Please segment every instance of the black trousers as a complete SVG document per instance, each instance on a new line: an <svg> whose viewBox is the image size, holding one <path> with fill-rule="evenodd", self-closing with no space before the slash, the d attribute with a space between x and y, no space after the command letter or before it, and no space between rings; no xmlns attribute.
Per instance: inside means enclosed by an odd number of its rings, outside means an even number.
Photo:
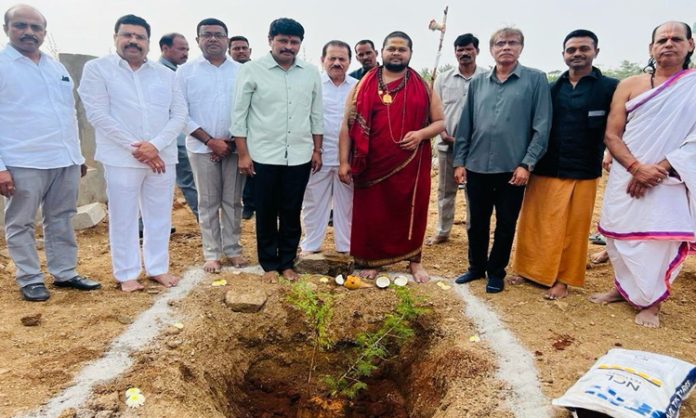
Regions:
<svg viewBox="0 0 696 418"><path fill-rule="evenodd" d="M468 257L469 263L469 270L480 275L487 273L489 277L502 279L505 275L505 269L509 261L515 233L516 225L522 202L525 188L521 186L513 186L508 183L513 173L480 174L467 170L467 179L466 190L468 201L468 220L467 229L469 245ZM488 255L491 217L494 207L496 215L496 225L492 249Z"/></svg>
<svg viewBox="0 0 696 418"><path fill-rule="evenodd" d="M247 177L243 191L242 199L243 203L244 210L249 210L253 212L255 209L254 197L255 183L254 181L255 177Z"/></svg>
<svg viewBox="0 0 696 418"><path fill-rule="evenodd" d="M259 262L264 271L281 271L286 269L293 268L301 235L301 225L300 216L304 194L311 170L311 163L294 166L271 165L254 162L255 173L254 180L254 200L256 215L257 250Z"/></svg>

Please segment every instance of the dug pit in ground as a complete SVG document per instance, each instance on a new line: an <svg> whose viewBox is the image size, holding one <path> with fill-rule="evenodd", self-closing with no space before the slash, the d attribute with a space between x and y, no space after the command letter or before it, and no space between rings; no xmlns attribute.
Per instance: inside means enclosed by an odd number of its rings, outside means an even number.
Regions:
<svg viewBox="0 0 696 418"><path fill-rule="evenodd" d="M378 330L400 301L394 290L364 289L351 291L330 283L322 283L317 276L306 277L314 290L332 295L332 316L325 327L332 342L330 349L315 347L315 329L302 311L287 301L292 288L285 284L262 283L258 275L226 275L227 286L212 287L211 282L219 276L203 282L189 297L176 304L184 325L180 333L164 333L152 348L137 354L134 368L115 381L99 387L84 409L75 412L75 416L115 415L138 416L275 417L461 417L465 416L512 417L504 402L507 390L496 380L494 359L483 343L469 341L475 330L462 316L463 305L452 294L433 284L422 286L411 285L411 293L428 311L418 316L410 325L415 334L400 345L395 340L387 344L389 355L373 363L378 366L364 382L368 386L352 399L341 396L331 396L324 381L325 376L338 376L354 362L357 334ZM269 296L262 309L255 313L234 313L224 302L227 292L254 293L261 290ZM147 399L140 409L129 408L123 403L124 392L131 387L139 387Z"/></svg>

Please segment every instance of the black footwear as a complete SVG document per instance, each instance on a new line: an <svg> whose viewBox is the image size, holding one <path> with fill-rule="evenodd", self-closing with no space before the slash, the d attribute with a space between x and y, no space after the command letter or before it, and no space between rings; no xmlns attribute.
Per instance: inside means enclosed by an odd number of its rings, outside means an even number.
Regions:
<svg viewBox="0 0 696 418"><path fill-rule="evenodd" d="M503 291L504 289L505 281L504 283L504 278L497 278L489 275L488 280L488 282L486 288L486 293L498 293Z"/></svg>
<svg viewBox="0 0 696 418"><path fill-rule="evenodd" d="M36 283L34 284L30 284L25 286L20 289L23 299L29 301L45 301L49 299L50 295L48 291L43 283Z"/></svg>
<svg viewBox="0 0 696 418"><path fill-rule="evenodd" d="M459 284L463 284L468 283L472 281L485 278L484 274L477 273L470 270L455 279L455 283Z"/></svg>
<svg viewBox="0 0 696 418"><path fill-rule="evenodd" d="M254 212L252 209L244 208L242 212L242 217L244 220L248 220L252 218L254 214Z"/></svg>
<svg viewBox="0 0 696 418"><path fill-rule="evenodd" d="M69 280L61 281L54 281L54 286L64 288L72 288L80 290L88 291L98 289L102 287L100 283L90 279L83 276L78 275Z"/></svg>

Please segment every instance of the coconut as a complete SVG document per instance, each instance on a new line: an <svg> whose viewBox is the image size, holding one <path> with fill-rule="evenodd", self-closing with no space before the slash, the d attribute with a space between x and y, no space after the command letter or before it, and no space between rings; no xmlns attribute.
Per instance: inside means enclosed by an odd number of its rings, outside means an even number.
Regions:
<svg viewBox="0 0 696 418"><path fill-rule="evenodd" d="M375 283L378 288L383 289L387 288L391 284L391 280L386 276L380 276L376 278L376 282Z"/></svg>
<svg viewBox="0 0 696 418"><path fill-rule="evenodd" d="M342 274L340 274L335 277L335 283L340 286L343 286L345 282L345 280Z"/></svg>
<svg viewBox="0 0 696 418"><path fill-rule="evenodd" d="M401 287L406 286L408 283L408 278L402 275L398 275L394 280L394 284Z"/></svg>

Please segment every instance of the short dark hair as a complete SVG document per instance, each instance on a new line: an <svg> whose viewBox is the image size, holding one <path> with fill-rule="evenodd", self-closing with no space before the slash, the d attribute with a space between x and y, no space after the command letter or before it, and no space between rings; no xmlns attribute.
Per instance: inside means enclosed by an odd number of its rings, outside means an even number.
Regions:
<svg viewBox="0 0 696 418"><path fill-rule="evenodd" d="M278 35L296 36L303 40L305 31L302 25L298 22L293 19L289 18L279 18L271 22L268 35L271 39Z"/></svg>
<svg viewBox="0 0 696 418"><path fill-rule="evenodd" d="M583 29L578 29L569 33L565 38L563 42L563 48L565 49L566 44L569 39L579 37L588 37L592 39L596 49L598 46L598 39L597 35L593 32L589 30Z"/></svg>
<svg viewBox="0 0 696 418"><path fill-rule="evenodd" d="M471 33L467 33L458 36L454 41L454 45L455 49L458 47L463 47L472 44L479 51L479 39Z"/></svg>
<svg viewBox="0 0 696 418"><path fill-rule="evenodd" d="M236 41L243 41L247 43L248 46L249 44L249 42L247 38L243 36L239 35L237 35L229 38L229 41L230 43Z"/></svg>
<svg viewBox="0 0 696 418"><path fill-rule="evenodd" d="M132 14L128 14L121 17L116 21L114 28L114 33L117 34L120 26L124 24L140 26L145 28L148 38L151 36L151 28L148 22L144 19L138 16Z"/></svg>
<svg viewBox="0 0 696 418"><path fill-rule="evenodd" d="M197 24L196 31L197 37L201 26L220 26L224 28L226 34L228 33L228 29L226 25L221 20L214 18L207 18L202 20Z"/></svg>
<svg viewBox="0 0 696 418"><path fill-rule="evenodd" d="M372 49L375 50L375 48L374 44L371 40L365 39L359 41L355 44L355 48L357 52L357 46L362 45L369 44Z"/></svg>
<svg viewBox="0 0 696 418"><path fill-rule="evenodd" d="M350 46L350 45L345 42L338 40L333 40L328 42L323 46L322 53L322 58L326 57L327 50L329 46L333 46L337 47L346 48L348 52L349 60L353 59L352 58L352 52Z"/></svg>
<svg viewBox="0 0 696 418"><path fill-rule="evenodd" d="M172 47L174 39L178 37L185 39L184 35L177 33L174 32L163 35L160 39L159 44L161 50L164 46Z"/></svg>
<svg viewBox="0 0 696 418"><path fill-rule="evenodd" d="M383 49L389 39L394 38L401 38L407 41L407 44L410 50L414 49L412 47L413 43L411 38L404 32L400 31L394 31L387 35L384 40L382 44Z"/></svg>

